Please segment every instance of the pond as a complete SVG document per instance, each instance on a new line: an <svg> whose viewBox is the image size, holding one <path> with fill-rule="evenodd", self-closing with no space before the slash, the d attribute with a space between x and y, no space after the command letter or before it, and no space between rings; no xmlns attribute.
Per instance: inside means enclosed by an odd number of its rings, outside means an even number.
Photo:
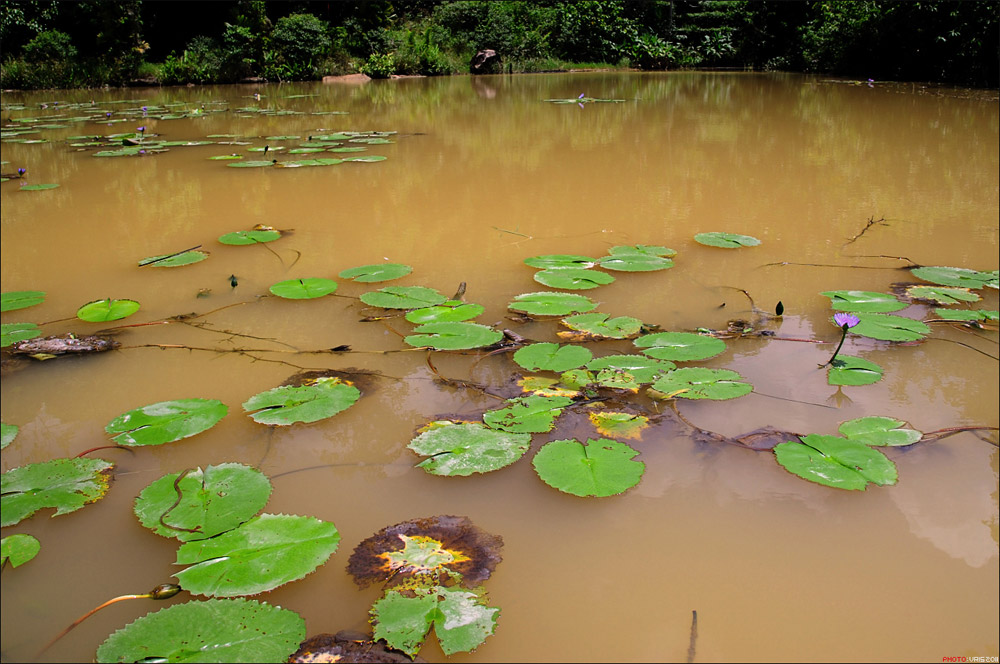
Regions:
<svg viewBox="0 0 1000 664"><path fill-rule="evenodd" d="M35 322L44 336L115 329L117 351L42 361L5 357L1 420L20 429L1 457L5 471L113 444L104 427L127 411L172 399L216 399L229 414L204 433L164 445L89 452L116 465L107 497L56 519L48 508L2 532L32 534L42 545L36 559L3 572L2 659L25 662L79 616L106 600L175 580L178 542L143 528L132 511L137 495L162 476L233 461L260 469L273 484L265 513L311 516L335 525L341 538L336 552L310 575L254 597L303 616L309 634L370 630L367 618L383 587L358 588L346 565L356 546L389 525L441 515L462 516L503 542L500 562L482 585L498 614L495 631L475 652L446 655L432 632L418 653L427 661L941 661L941 657L998 655L998 378L996 321L977 326L938 322L937 305L918 301L894 313L930 327L916 342L895 343L848 332L841 354L875 362L885 374L877 383L837 388L824 367L842 338L827 291L893 293L893 283L930 285L906 269L918 265L996 271L998 239L998 104L965 91L771 73L596 73L3 94L3 172L28 171L2 185L2 291L45 291L44 303L3 314L3 323ZM571 406L512 464L492 472L442 478L424 471L409 442L435 419L477 421L520 391L519 378L558 372L525 370L509 352L420 350L405 341L415 324L357 298L385 286L424 286L485 308L474 321L534 342L565 342L557 317L522 317L507 308L519 294L554 290L591 297L597 313L637 318L648 332L712 332L726 343L724 353L679 366L733 370L754 391L722 401L606 389ZM841 423L869 416L891 417L926 435L954 427L986 427L881 450L898 468L898 483L851 492L806 481L778 465L774 451L726 443L766 426L790 434L835 436ZM637 485L605 498L571 495L542 480L532 461L549 440L611 438L634 449L644 471ZM248 418L241 404L304 370L347 371L362 396L345 411L317 422L267 427ZM544 286L524 259L550 255L607 256L614 247L670 248L671 268L639 272L590 268L615 280L588 291ZM48 649L37 661L90 661L109 634L147 613L204 597L183 592L170 600L121 602L102 610ZM648 426L635 434L600 433L587 417L602 397L607 410L649 416ZM142 308L124 320L92 324L74 317L82 304L107 298L136 300ZM336 292L299 301L270 295L272 284L302 277L334 280ZM388 282L364 283L338 276L350 267L404 263L413 272ZM217 238L261 225L289 232L274 242L227 246ZM701 244L694 236L708 231L752 236L760 245L728 249ZM210 255L199 263L173 268L138 263L197 247ZM630 339L578 341L596 356L639 353ZM106 159L95 154L124 147L89 138L117 134L138 143L130 154ZM375 155L385 158L294 168L289 163L317 155L339 159ZM997 289L974 289L981 300L952 307L997 311ZM297 154L292 149L326 140L362 150ZM275 165L235 169L229 154ZM137 151L155 140L200 143Z"/></svg>

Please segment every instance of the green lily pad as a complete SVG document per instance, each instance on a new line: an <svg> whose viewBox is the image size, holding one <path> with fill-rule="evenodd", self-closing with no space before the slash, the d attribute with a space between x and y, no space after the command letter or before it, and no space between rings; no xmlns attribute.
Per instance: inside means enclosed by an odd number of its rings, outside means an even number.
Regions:
<svg viewBox="0 0 1000 664"><path fill-rule="evenodd" d="M588 370L600 373L608 372L614 374L620 374L620 379L627 382L644 383L650 383L660 376L676 368L674 363L645 356L635 355L611 355L592 360L585 366Z"/></svg>
<svg viewBox="0 0 1000 664"><path fill-rule="evenodd" d="M695 241L703 245L724 248L736 248L756 246L760 244L760 240L751 236L737 234L725 232L707 232L694 235Z"/></svg>
<svg viewBox="0 0 1000 664"><path fill-rule="evenodd" d="M586 269L564 268L537 271L533 277L535 281L554 288L577 290L591 289L614 282L614 277L605 273Z"/></svg>
<svg viewBox="0 0 1000 664"><path fill-rule="evenodd" d="M832 362L828 371L828 384L836 386L858 386L872 384L882 379L883 375L883 368L875 363L858 357L843 355L838 355L836 359Z"/></svg>
<svg viewBox="0 0 1000 664"><path fill-rule="evenodd" d="M598 313L585 313L564 318L561 323L572 330L594 337L605 338L624 339L633 337L639 334L642 328L642 321L632 317L625 316L610 318L608 314ZM569 334L571 338L576 335ZM561 336L566 333L559 333Z"/></svg>
<svg viewBox="0 0 1000 664"><path fill-rule="evenodd" d="M609 255L641 254L660 257L671 257L675 256L677 252L670 248L660 245L646 245L638 244L636 245L620 245L611 247L608 251Z"/></svg>
<svg viewBox="0 0 1000 664"><path fill-rule="evenodd" d="M239 231L227 233L219 237L218 241L223 244L237 246L251 245L270 242L282 238L282 232L272 229L266 230L255 230ZM246 166L247 162L239 164L230 164L230 166Z"/></svg>
<svg viewBox="0 0 1000 664"><path fill-rule="evenodd" d="M140 308L140 304L136 301L128 299L109 299L97 300L86 304L79 308L76 314L79 319L88 322L106 322L123 319L136 313Z"/></svg>
<svg viewBox="0 0 1000 664"><path fill-rule="evenodd" d="M626 439L640 439L642 431L649 426L649 418L642 415L625 412L604 412L592 412L588 416L591 422L597 430L599 434L613 438Z"/></svg>
<svg viewBox="0 0 1000 664"><path fill-rule="evenodd" d="M473 303L464 303L457 301L447 301L439 305L411 310L405 314L405 320L415 324L421 324L441 322L460 322L470 320L482 314L485 310L484 306Z"/></svg>
<svg viewBox="0 0 1000 664"><path fill-rule="evenodd" d="M188 265L202 261L209 257L209 252L198 250L191 250L182 253L161 255L144 258L139 263L140 267L151 265L157 267L176 267Z"/></svg>
<svg viewBox="0 0 1000 664"><path fill-rule="evenodd" d="M0 566L5 566L9 562L15 568L29 561L35 557L40 550L40 542L34 537L27 534L21 533L2 538L0 542Z"/></svg>
<svg viewBox="0 0 1000 664"><path fill-rule="evenodd" d="M423 429L421 433L411 441L407 447L420 455L429 457L417 465L430 474L444 476L463 476L494 471L512 464L525 454L531 443L531 436L527 433L511 433L489 429L479 422L469 422L435 421Z"/></svg>
<svg viewBox="0 0 1000 664"><path fill-rule="evenodd" d="M725 400L741 397L753 391L753 386L740 381L744 378L735 371L723 369L713 369L695 367L677 369L664 375L653 383L652 389L673 398Z"/></svg>
<svg viewBox="0 0 1000 664"><path fill-rule="evenodd" d="M944 320L964 322L983 321L991 321L995 322L1000 320L1000 313L996 310L955 310L943 308L935 308L935 314Z"/></svg>
<svg viewBox="0 0 1000 664"><path fill-rule="evenodd" d="M882 486L895 484L898 476L895 464L880 452L862 443L834 436L811 434L801 437L801 442L785 442L774 446L777 462L790 472L807 480L831 487L850 490L865 490L869 482Z"/></svg>
<svg viewBox="0 0 1000 664"><path fill-rule="evenodd" d="M193 594L214 597L229 597L262 593L304 577L326 562L338 547L340 536L335 525L312 517L285 515L262 514L229 531L210 539L188 542L178 547L176 564L189 566L174 575L184 589Z"/></svg>
<svg viewBox="0 0 1000 664"><path fill-rule="evenodd" d="M396 286L389 286L378 290L365 293L360 296L361 301L368 305L390 309L414 309L437 305L444 303L449 299L435 289L419 286L402 287Z"/></svg>
<svg viewBox="0 0 1000 664"><path fill-rule="evenodd" d="M948 267L918 267L910 270L912 275L925 281L945 286L969 288L976 290L988 286L997 288L997 273L981 272L964 268Z"/></svg>
<svg viewBox="0 0 1000 664"><path fill-rule="evenodd" d="M5 423L0 423L0 429L2 429L2 441L0 441L0 449L6 448L16 437L19 431L19 427L18 426Z"/></svg>
<svg viewBox="0 0 1000 664"><path fill-rule="evenodd" d="M57 188L61 185L57 184L51 183L44 183L42 184L38 184L24 185L20 187L20 191L32 191L45 190Z"/></svg>
<svg viewBox="0 0 1000 664"><path fill-rule="evenodd" d="M536 292L517 295L508 306L509 310L532 315L542 315L565 316L569 314L590 311L596 307L597 303L582 295L567 293Z"/></svg>
<svg viewBox="0 0 1000 664"><path fill-rule="evenodd" d="M257 469L235 463L224 463L216 466L209 465L204 471L198 468L163 476L142 490L135 502L134 512L143 526L164 537L175 538L183 542L210 538L237 527L251 518L265 506L271 492L271 484L267 477Z"/></svg>
<svg viewBox="0 0 1000 664"><path fill-rule="evenodd" d="M251 160L247 161L234 161L226 164L227 167L238 168L255 168L272 167L276 165L273 161L265 160ZM247 242L232 243L231 242L222 242L225 244L251 244Z"/></svg>
<svg viewBox="0 0 1000 664"><path fill-rule="evenodd" d="M613 247L610 251L608 256L602 257L597 261L600 267L611 270L631 272L642 272L663 270L673 267L674 262L668 258L652 252L662 250L672 253L672 250L662 247L652 247L645 250L639 250L646 245L638 245L634 247Z"/></svg>
<svg viewBox="0 0 1000 664"><path fill-rule="evenodd" d="M953 304L957 304L961 302L974 302L979 301L981 297L967 288L930 286L910 286L905 291L906 295L913 300L927 301L942 305Z"/></svg>
<svg viewBox="0 0 1000 664"><path fill-rule="evenodd" d="M322 278L307 278L286 280L272 285L269 290L273 294L283 298L292 299L313 299L328 295L336 291L337 283L331 280Z"/></svg>
<svg viewBox="0 0 1000 664"><path fill-rule="evenodd" d="M843 290L839 291L828 291L821 294L830 298L832 308L839 311L856 312L891 312L905 309L908 305L889 294L875 292Z"/></svg>
<svg viewBox="0 0 1000 664"><path fill-rule="evenodd" d="M102 498L108 490L114 464L100 459L74 458L70 459L56 459L15 468L3 473L0 483L0 524L5 527L18 523L41 509L56 508L55 516L75 511Z"/></svg>
<svg viewBox="0 0 1000 664"><path fill-rule="evenodd" d="M484 423L491 428L512 433L543 433L549 431L553 428L555 419L561 414L565 406L569 405L573 400L567 397L555 397L527 396L508 400L506 406L485 412L483 416Z"/></svg>
<svg viewBox="0 0 1000 664"><path fill-rule="evenodd" d="M14 292L5 292L0 295L0 311L4 312L22 309L42 303L45 299L46 293L41 291L18 291Z"/></svg>
<svg viewBox="0 0 1000 664"><path fill-rule="evenodd" d="M235 154L230 154L226 155L216 155L207 158L213 160L240 160L244 159L243 155Z"/></svg>
<svg viewBox="0 0 1000 664"><path fill-rule="evenodd" d="M195 601L179 604L148 614L110 635L98 648L95 661L102 663L155 661L222 663L253 662L281 662L286 660L306 637L306 622L295 612L255 601L241 598Z"/></svg>
<svg viewBox="0 0 1000 664"><path fill-rule="evenodd" d="M255 395L241 405L254 421L269 425L289 425L297 422L310 423L336 415L354 404L360 397L360 392L357 388L334 377L317 378L313 384L297 386L281 386Z"/></svg>
<svg viewBox="0 0 1000 664"><path fill-rule="evenodd" d="M385 640L391 647L415 657L432 626L441 648L446 656L459 652L470 652L479 646L494 632L499 609L487 607L483 595L456 588L435 586L430 588L418 588L406 593L392 589L388 590L382 599L375 602L371 610L371 621L374 626L373 640Z"/></svg>
<svg viewBox="0 0 1000 664"><path fill-rule="evenodd" d="M591 351L585 347L564 345L553 343L538 343L527 345L515 352L513 358L516 363L523 368L530 371L550 371L561 372L580 367L584 365L591 360L593 356Z"/></svg>
<svg viewBox="0 0 1000 664"><path fill-rule="evenodd" d="M7 347L12 345L17 342L35 338L41 335L41 331L35 323L4 323L0 325L0 347Z"/></svg>
<svg viewBox="0 0 1000 664"><path fill-rule="evenodd" d="M526 265L544 270L568 268L584 269L596 266L596 260L590 257L577 255L556 254L554 255L541 255L528 258L523 261Z"/></svg>
<svg viewBox="0 0 1000 664"><path fill-rule="evenodd" d="M626 444L601 438L596 440L588 439L585 445L573 439L551 441L543 446L535 456L532 463L537 473L543 482L563 492L582 497L605 497L620 494L639 483L645 469L645 464L632 459L640 453Z"/></svg>
<svg viewBox="0 0 1000 664"><path fill-rule="evenodd" d="M692 333L676 332L663 332L638 337L633 342L636 347L640 348L645 355L658 359L676 361L686 361L706 359L719 355L726 350L725 342L714 337Z"/></svg>
<svg viewBox="0 0 1000 664"><path fill-rule="evenodd" d="M131 447L158 445L172 442L196 435L212 427L228 413L228 407L219 400L192 398L155 403L124 413L110 422L105 428L117 444Z"/></svg>
<svg viewBox="0 0 1000 664"><path fill-rule="evenodd" d="M895 315L876 313L859 313L857 316L860 322L849 330L854 334L880 340L891 341L914 341L922 339L930 333L930 328L923 322Z"/></svg>
<svg viewBox="0 0 1000 664"><path fill-rule="evenodd" d="M346 162L350 162L369 163L379 162L387 159L387 157L380 155L368 155L350 158L346 158L342 161Z"/></svg>
<svg viewBox="0 0 1000 664"><path fill-rule="evenodd" d="M913 429L903 428L905 422L893 418L880 416L869 416L843 422L839 428L841 434L850 440L873 446L906 446L919 442L923 436L921 432Z"/></svg>
<svg viewBox="0 0 1000 664"><path fill-rule="evenodd" d="M488 326L469 322L455 322L446 321L423 324L414 329L414 334L406 336L403 340L409 345L420 348L428 347L440 350L457 350L481 348L493 345L503 339L503 333Z"/></svg>
<svg viewBox="0 0 1000 664"><path fill-rule="evenodd" d="M378 264L367 265L346 269L340 272L338 277L364 283L380 282L395 279L412 273L412 267L403 264L393 263L384 263Z"/></svg>

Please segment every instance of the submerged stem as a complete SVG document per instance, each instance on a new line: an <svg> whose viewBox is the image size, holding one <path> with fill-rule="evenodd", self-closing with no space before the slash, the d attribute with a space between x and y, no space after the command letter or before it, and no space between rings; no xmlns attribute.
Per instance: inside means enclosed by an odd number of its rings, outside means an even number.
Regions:
<svg viewBox="0 0 1000 664"><path fill-rule="evenodd" d="M847 333L850 326L845 323L842 327L842 337L834 353L830 359L825 363L818 366L821 368L832 364L836 358L840 351L846 339Z"/></svg>

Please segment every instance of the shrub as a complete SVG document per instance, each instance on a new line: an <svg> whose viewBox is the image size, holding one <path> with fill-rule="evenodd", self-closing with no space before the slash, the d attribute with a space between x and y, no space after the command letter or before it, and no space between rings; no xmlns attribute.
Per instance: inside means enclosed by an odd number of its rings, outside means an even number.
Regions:
<svg viewBox="0 0 1000 664"><path fill-rule="evenodd" d="M70 35L56 30L48 30L40 33L25 45L23 50L25 62L36 64L46 62L62 62L74 59L77 53L76 48L72 45Z"/></svg>
<svg viewBox="0 0 1000 664"><path fill-rule="evenodd" d="M328 30L327 24L312 14L293 14L277 20L270 36L272 62L269 70L282 72L289 78L306 78L316 76L318 72L317 65L330 54L332 43Z"/></svg>
<svg viewBox="0 0 1000 664"><path fill-rule="evenodd" d="M360 72L372 78L389 78L395 71L395 64L393 54L389 53L384 53L378 54L374 53L369 56L367 61L360 66Z"/></svg>

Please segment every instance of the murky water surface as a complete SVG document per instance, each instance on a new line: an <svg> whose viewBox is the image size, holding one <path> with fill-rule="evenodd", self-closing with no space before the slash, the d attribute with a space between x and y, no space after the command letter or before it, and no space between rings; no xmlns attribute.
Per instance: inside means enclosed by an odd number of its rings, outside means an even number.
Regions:
<svg viewBox="0 0 1000 664"><path fill-rule="evenodd" d="M115 481L105 500L53 520L46 511L3 532L33 533L43 545L35 561L3 572L2 659L23 662L71 621L104 600L171 580L176 544L144 530L131 512L138 491L166 473L230 461L255 465L275 479L267 512L314 516L335 523L343 536L338 552L313 575L260 597L305 616L310 634L363 628L378 589L357 590L345 568L357 543L387 525L439 514L463 515L504 540L503 561L486 584L491 604L502 609L496 633L476 653L450 657L455 661L677 661L689 657L692 610L697 614L697 661L939 661L946 656L998 655L998 452L971 432L889 453L899 468L899 485L848 493L808 483L781 469L771 453L701 442L671 413L631 442L647 468L640 484L620 497L581 499L541 483L530 459L547 439L598 437L585 424L566 424L534 439L532 450L514 466L486 475L441 479L413 467L419 458L406 447L418 427L444 414L477 418L498 402L475 391L437 384L423 352L375 353L404 348L405 321L367 322L356 296L375 287L336 278L344 268L387 261L413 265L413 274L391 284L428 286L450 295L465 281L467 299L487 306L478 320L540 340L555 340L555 324L509 321L506 306L516 294L544 290L522 259L545 253L603 255L614 244L656 244L676 249L676 267L659 273L615 273L616 283L586 293L612 316L631 315L667 330L722 329L731 319L748 319L786 339L732 339L723 355L696 365L739 370L756 391L732 402L680 401L678 410L693 425L733 436L767 425L791 432L835 434L840 422L866 415L891 415L922 431L998 423L997 333L935 326L932 340L905 348L854 337L844 350L884 366L884 381L836 392L820 369L839 337L824 290L882 290L909 277L908 262L989 270L998 268L998 107L996 101L900 86L866 86L806 77L741 74L600 74L294 85L2 95L7 120L60 112L51 102L91 101L116 114L174 102L207 109L201 117L84 124L42 131L43 144L2 143L3 172L27 167L29 183L59 183L57 190L22 192L16 181L2 184L2 289L47 291L43 305L3 315L3 322L42 322L45 334L93 332L105 326L71 319L80 304L106 297L137 299L143 309L124 323L160 321L179 314L209 312L202 328L170 324L126 328L115 354L35 363L4 372L1 418L22 428L1 459L4 470L108 444L103 426L124 411L163 400L202 396L226 402L230 414L208 433L161 447L91 453L117 463ZM369 146L386 161L315 168L235 169L208 156L247 151L248 146L177 147L164 154L104 159L68 147L66 137L131 131L138 122L169 140L193 140L220 133L251 137L252 146L293 147L300 141L265 138L345 131L397 131L391 144ZM357 405L327 421L270 430L242 414L241 402L286 380L299 367L381 371ZM110 632L163 604L131 602L105 609L47 652L42 661L87 661ZM504 355L434 358L444 376L507 387L519 368ZM334 277L343 296L296 302L264 296L272 283L297 277ZM295 232L270 246L224 247L215 238L260 223ZM207 261L177 269L137 268L140 259L198 245L212 253ZM726 231L759 237L760 247L730 251L698 245L692 236L703 231ZM343 345L356 351L335 356L287 352ZM598 355L630 351L629 341L591 345ZM764 312L784 302L782 319L756 319L749 297ZM551 104L580 94L621 103ZM431 662L446 659L432 637L420 654ZM293 114L240 113L241 106L297 111ZM930 319L931 308L913 306L902 315ZM997 310L996 290L975 306Z"/></svg>

